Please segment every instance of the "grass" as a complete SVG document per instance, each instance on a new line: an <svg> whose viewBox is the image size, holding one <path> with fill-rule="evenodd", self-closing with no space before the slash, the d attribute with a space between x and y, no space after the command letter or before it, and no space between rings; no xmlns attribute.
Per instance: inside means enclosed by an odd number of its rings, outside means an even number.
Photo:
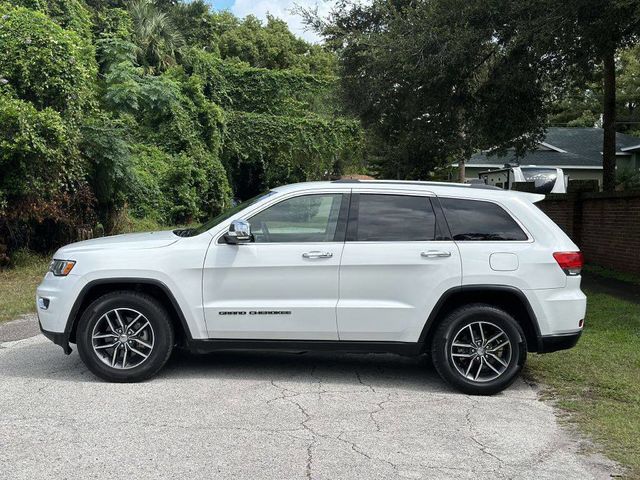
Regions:
<svg viewBox="0 0 640 480"><path fill-rule="evenodd" d="M578 345L573 349L546 355L531 355L527 364L527 373L549 386L549 393L556 401L558 406L572 414L568 417L602 447L603 453L629 468L629 478L640 478L640 443L637 438L640 431L640 305L620 300L608 295L588 292L588 308L585 331Z"/></svg>
<svg viewBox="0 0 640 480"><path fill-rule="evenodd" d="M51 257L47 255L41 255L25 250L21 250L11 254L12 268L0 269L0 322L12 320L23 314L35 312L35 289L42 279L48 268ZM183 227L162 225L153 220L145 219L137 219L132 217L122 224L118 233L124 233L169 230Z"/></svg>
<svg viewBox="0 0 640 480"><path fill-rule="evenodd" d="M640 285L640 276L630 273L625 272L621 272L613 270L603 267L596 265L588 264L582 269L588 273L592 273L598 275L602 277L608 278L636 285Z"/></svg>
<svg viewBox="0 0 640 480"><path fill-rule="evenodd" d="M48 268L50 258L25 251L18 251L11 255L15 267L0 271L0 322L11 320L22 314L35 312L35 290Z"/></svg>

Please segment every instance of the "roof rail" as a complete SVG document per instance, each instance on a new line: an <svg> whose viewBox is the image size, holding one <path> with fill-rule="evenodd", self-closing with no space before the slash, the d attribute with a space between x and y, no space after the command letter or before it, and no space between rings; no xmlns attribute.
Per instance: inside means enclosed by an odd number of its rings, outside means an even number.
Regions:
<svg viewBox="0 0 640 480"><path fill-rule="evenodd" d="M492 190L505 190L495 186L483 184L466 184L442 182L418 181L412 181L408 180L404 181L400 180L371 180L349 179L341 179L332 181L332 183L364 183L362 184L371 183L395 184L404 185L413 185L438 186L454 188L466 188Z"/></svg>

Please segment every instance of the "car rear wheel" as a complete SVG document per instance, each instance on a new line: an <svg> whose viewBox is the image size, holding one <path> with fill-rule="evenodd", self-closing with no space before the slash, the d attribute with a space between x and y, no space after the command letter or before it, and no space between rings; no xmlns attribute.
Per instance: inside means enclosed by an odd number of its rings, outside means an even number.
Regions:
<svg viewBox="0 0 640 480"><path fill-rule="evenodd" d="M526 343L524 334L519 324L509 313L490 305L474 304L462 307L450 313L439 325L433 337L431 350L434 366L442 378L457 389L470 394L489 395L499 392L510 385L518 376L526 360Z"/></svg>
<svg viewBox="0 0 640 480"><path fill-rule="evenodd" d="M157 300L150 296L139 292L120 291L107 294L94 301L84 312L79 322L76 337L79 355L89 370L102 379L115 382L133 382L145 380L156 374L165 364L170 356L174 342L174 334L172 324L167 312Z"/></svg>

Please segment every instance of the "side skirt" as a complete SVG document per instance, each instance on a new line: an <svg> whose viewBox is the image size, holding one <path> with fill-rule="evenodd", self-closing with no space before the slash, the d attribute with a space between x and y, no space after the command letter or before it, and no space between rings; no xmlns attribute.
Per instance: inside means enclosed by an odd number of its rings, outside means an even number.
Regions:
<svg viewBox="0 0 640 480"><path fill-rule="evenodd" d="M421 344L409 342L381 342L359 341L326 341L304 340L266 340L258 339L254 340L240 339L206 339L204 340L190 340L187 345L189 350L194 353L201 354L222 351L246 350L261 351L304 352L310 351L321 352L373 353L392 353L409 356L419 355L422 351Z"/></svg>

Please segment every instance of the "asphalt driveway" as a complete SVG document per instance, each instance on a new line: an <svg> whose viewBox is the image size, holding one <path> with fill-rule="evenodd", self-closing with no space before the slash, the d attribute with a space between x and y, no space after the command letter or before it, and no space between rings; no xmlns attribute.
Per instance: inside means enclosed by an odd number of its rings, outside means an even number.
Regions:
<svg viewBox="0 0 640 480"><path fill-rule="evenodd" d="M589 445L561 426L552 406L539 400L539 389L522 381L495 397L470 397L449 390L425 360L386 355L231 353L199 356L177 353L159 377L142 384L109 384L96 380L84 367L75 351L70 357L41 336L0 343L0 478L21 479L54 478L77 478L330 479L487 479L605 479L621 470L602 456L587 452Z"/></svg>

